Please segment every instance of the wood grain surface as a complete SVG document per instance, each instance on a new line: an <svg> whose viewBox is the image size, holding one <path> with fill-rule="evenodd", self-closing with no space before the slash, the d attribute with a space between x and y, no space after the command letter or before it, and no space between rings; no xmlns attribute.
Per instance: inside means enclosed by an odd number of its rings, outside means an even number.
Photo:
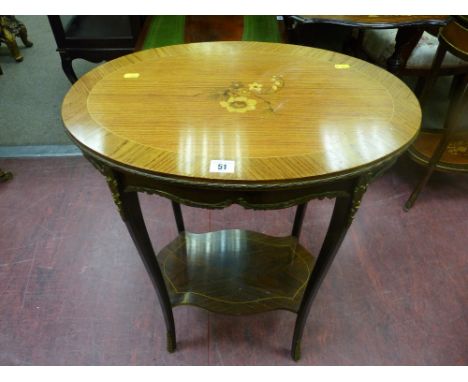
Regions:
<svg viewBox="0 0 468 382"><path fill-rule="evenodd" d="M440 39L444 41L448 45L448 49L451 53L464 60L468 60L468 23L464 24L463 19L457 19L450 23L444 28L441 31L440 35Z"/></svg>
<svg viewBox="0 0 468 382"><path fill-rule="evenodd" d="M454 134L440 160L436 166L436 170L449 171L457 171L468 172L468 132L462 130L454 133ZM427 165L442 137L441 133L422 132L414 144L409 150L409 153L413 159L420 163Z"/></svg>
<svg viewBox="0 0 468 382"><path fill-rule="evenodd" d="M171 300L172 306L185 305L195 305L213 312L234 315L250 314L281 309L297 313L306 284L314 265L315 259L298 242L296 238L288 237L275 237L245 230L232 229L202 234L183 233L161 251L158 256Z"/></svg>
<svg viewBox="0 0 468 382"><path fill-rule="evenodd" d="M306 47L272 43L246 42L211 42L171 46L143 51L111 61L87 73L70 89L63 102L62 115L67 130L79 146L126 167L171 177L186 177L204 180L221 180L250 182L316 178L334 176L358 169L403 151L417 135L421 120L419 103L409 88L397 78L382 69L360 60L333 52ZM231 173L209 172L211 160L235 160L235 171Z"/></svg>
<svg viewBox="0 0 468 382"><path fill-rule="evenodd" d="M217 16L195 15L186 15L185 32L185 43L216 41L236 41L241 40L244 26L244 17L231 15Z"/></svg>

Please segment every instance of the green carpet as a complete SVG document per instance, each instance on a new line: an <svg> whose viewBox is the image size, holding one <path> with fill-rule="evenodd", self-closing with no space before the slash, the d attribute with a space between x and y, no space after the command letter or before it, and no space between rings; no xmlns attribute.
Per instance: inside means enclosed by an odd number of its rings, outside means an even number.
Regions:
<svg viewBox="0 0 468 382"><path fill-rule="evenodd" d="M281 38L278 26L278 22L275 16L244 16L244 29L242 39L244 41L278 42L280 42Z"/></svg>
<svg viewBox="0 0 468 382"><path fill-rule="evenodd" d="M184 43L185 23L185 16L153 16L142 49L146 49ZM281 38L278 26L278 22L275 16L256 16L244 16L244 28L242 38L243 41L281 42Z"/></svg>
<svg viewBox="0 0 468 382"><path fill-rule="evenodd" d="M184 43L185 21L185 16L154 16L149 27L142 49L146 49L178 44Z"/></svg>

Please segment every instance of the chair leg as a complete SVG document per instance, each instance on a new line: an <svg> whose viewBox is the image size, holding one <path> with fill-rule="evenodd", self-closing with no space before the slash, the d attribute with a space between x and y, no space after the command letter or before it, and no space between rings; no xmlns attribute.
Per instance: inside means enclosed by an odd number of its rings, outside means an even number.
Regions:
<svg viewBox="0 0 468 382"><path fill-rule="evenodd" d="M444 58L447 51L444 46L440 43L436 52L431 68L431 70L427 78L424 82L424 86L420 89L420 94L417 94L419 100L421 105L422 106L427 100L428 95L433 88L435 83L442 63Z"/></svg>
<svg viewBox="0 0 468 382"><path fill-rule="evenodd" d="M74 84L78 79L72 65L72 59L69 57L65 55L61 54L60 56L61 58L62 68L67 77L72 84Z"/></svg>
<svg viewBox="0 0 468 382"><path fill-rule="evenodd" d="M464 74L460 74L454 76L451 83L449 93L449 97L452 98L456 95L457 91L462 84Z"/></svg>
<svg viewBox="0 0 468 382"><path fill-rule="evenodd" d="M395 37L395 48L393 53L387 60L387 70L397 75L400 69L404 68L409 57L411 53L416 46L422 35L425 29L418 27L403 27L399 28Z"/></svg>
<svg viewBox="0 0 468 382"><path fill-rule="evenodd" d="M418 77L414 92L415 94L418 99L421 97L422 92L426 85L428 78L425 76L422 76Z"/></svg>
<svg viewBox="0 0 468 382"><path fill-rule="evenodd" d="M413 206L417 198L431 176L445 151L448 144L449 143L454 131L460 120L462 114L468 103L468 75L465 75L458 89L459 90L450 104L443 135L431 158L430 159L425 173L413 191L411 195L405 204L404 209L406 212Z"/></svg>
<svg viewBox="0 0 468 382"><path fill-rule="evenodd" d="M185 227L182 213L180 204L174 201L172 201L172 206L174 215L176 222L177 229L179 234L185 231Z"/></svg>

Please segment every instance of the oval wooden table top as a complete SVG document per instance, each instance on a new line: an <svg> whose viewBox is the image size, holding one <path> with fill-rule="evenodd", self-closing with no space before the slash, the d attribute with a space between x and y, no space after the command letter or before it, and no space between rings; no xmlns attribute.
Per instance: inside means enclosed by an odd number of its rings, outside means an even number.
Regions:
<svg viewBox="0 0 468 382"><path fill-rule="evenodd" d="M64 99L62 110L63 121L72 138L84 151L132 170L172 178L187 178L213 182L277 182L328 178L363 170L405 150L415 138L420 128L421 112L417 99L406 85L393 75L364 61L330 51L292 45L254 42L211 42L172 46L142 51L105 63L86 74L74 84ZM211 160L235 160L234 173L209 172Z"/></svg>

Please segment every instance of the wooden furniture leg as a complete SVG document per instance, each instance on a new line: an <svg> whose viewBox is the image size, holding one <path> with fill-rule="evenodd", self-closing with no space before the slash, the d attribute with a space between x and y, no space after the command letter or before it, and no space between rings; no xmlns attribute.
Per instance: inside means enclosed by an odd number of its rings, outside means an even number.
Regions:
<svg viewBox="0 0 468 382"><path fill-rule="evenodd" d="M167 350L173 353L176 349L176 338L175 327L171 303L167 289L150 239L145 224L141 210L137 192L123 192L123 186L119 179L119 175L108 170L106 178L114 198L116 204L126 225L132 239L137 249L141 259L152 282L158 297L164 317L167 333Z"/></svg>
<svg viewBox="0 0 468 382"><path fill-rule="evenodd" d="M176 222L178 233L181 233L185 231L185 227L183 219L183 217L180 204L176 202L172 201L171 200L174 215Z"/></svg>
<svg viewBox="0 0 468 382"><path fill-rule="evenodd" d="M404 209L407 212L414 204L421 191L424 187L432 174L445 151L454 131L459 123L461 117L468 103L468 75L465 75L458 88L457 93L450 105L442 138L439 143L433 155L430 159L424 175L420 180L405 204Z"/></svg>
<svg viewBox="0 0 468 382"><path fill-rule="evenodd" d="M404 68L409 57L414 48L417 44L421 37L425 29L418 27L403 27L399 28L397 34L395 38L395 48L394 52L391 57L388 58L387 63L387 69L391 72L397 74L401 68Z"/></svg>
<svg viewBox="0 0 468 382"><path fill-rule="evenodd" d="M67 77L72 84L74 84L78 79L76 74L74 71L72 64L72 59L65 54L67 53L60 53L62 68Z"/></svg>
<svg viewBox="0 0 468 382"><path fill-rule="evenodd" d="M429 75L425 81L420 94L415 94L418 96L421 106L425 103L428 95L434 86L441 66L447 51L443 45L439 44L438 48L434 57L431 69Z"/></svg>
<svg viewBox="0 0 468 382"><path fill-rule="evenodd" d="M292 343L291 354L292 358L297 362L300 358L300 348L303 332L310 309L320 287L326 275L341 244L352 221L353 216L359 206L360 200L366 189L366 183L357 182L349 196L342 196L336 198L334 209L327 233L314 267L307 283L299 309L295 325Z"/></svg>
<svg viewBox="0 0 468 382"><path fill-rule="evenodd" d="M306 212L307 207L307 203L304 203L297 206L294 222L292 231L291 236L296 237L298 240L302 229L303 220Z"/></svg>

